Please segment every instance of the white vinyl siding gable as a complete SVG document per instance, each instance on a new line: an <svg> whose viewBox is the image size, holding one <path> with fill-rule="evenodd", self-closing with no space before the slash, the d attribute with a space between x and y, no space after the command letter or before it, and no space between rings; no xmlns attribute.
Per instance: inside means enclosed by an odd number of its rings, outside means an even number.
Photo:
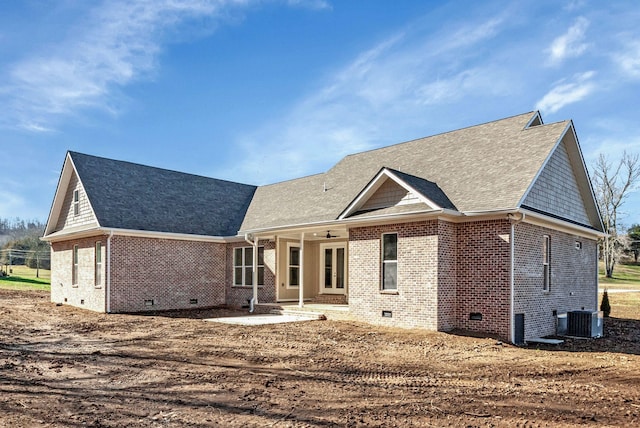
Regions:
<svg viewBox="0 0 640 428"><path fill-rule="evenodd" d="M386 180L365 203L359 210L365 211L391 207L402 205L417 204L422 202L418 197L391 179L387 178Z"/></svg>
<svg viewBox="0 0 640 428"><path fill-rule="evenodd" d="M58 231L68 228L86 225L94 225L97 223L96 219L85 192L77 176L74 172L70 180L57 224L55 230ZM74 200L74 194L77 194L77 204Z"/></svg>
<svg viewBox="0 0 640 428"><path fill-rule="evenodd" d="M576 178L571 165L564 141L557 148L539 176L525 200L523 205L589 226L591 223L585 209L585 205L578 186Z"/></svg>

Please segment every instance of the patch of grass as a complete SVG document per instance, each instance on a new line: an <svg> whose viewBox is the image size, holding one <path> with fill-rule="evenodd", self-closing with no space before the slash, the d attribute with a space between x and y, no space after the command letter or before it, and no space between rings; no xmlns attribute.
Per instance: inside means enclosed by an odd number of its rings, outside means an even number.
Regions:
<svg viewBox="0 0 640 428"><path fill-rule="evenodd" d="M611 317L631 319L640 320L640 293L636 292L630 293L613 293L609 294L609 298L611 307ZM600 294L600 303L602 298Z"/></svg>
<svg viewBox="0 0 640 428"><path fill-rule="evenodd" d="M32 269L25 266L12 266L11 269L12 273L8 276L4 276L0 277L0 288L6 289L25 290L50 290L50 271L48 270L40 269L38 278L36 275L36 269Z"/></svg>
<svg viewBox="0 0 640 428"><path fill-rule="evenodd" d="M640 289L640 266L634 265L627 265L617 264L614 269L614 273L613 278L606 278L604 271L604 263L599 263L599 277L600 289L609 288L632 289Z"/></svg>

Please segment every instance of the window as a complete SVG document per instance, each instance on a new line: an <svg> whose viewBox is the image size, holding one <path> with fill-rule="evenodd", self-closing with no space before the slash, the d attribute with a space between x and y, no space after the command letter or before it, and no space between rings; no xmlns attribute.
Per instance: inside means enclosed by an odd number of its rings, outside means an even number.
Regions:
<svg viewBox="0 0 640 428"><path fill-rule="evenodd" d="M550 238L548 235L544 235L543 238L543 291L548 292L550 288L550 282L551 278L550 265L551 250L550 245Z"/></svg>
<svg viewBox="0 0 640 428"><path fill-rule="evenodd" d="M382 235L382 290L397 290L397 233L388 233Z"/></svg>
<svg viewBox="0 0 640 428"><path fill-rule="evenodd" d="M78 283L78 266L79 260L78 253L79 249L78 245L74 245L73 250L73 255L72 276L72 285L77 285Z"/></svg>
<svg viewBox="0 0 640 428"><path fill-rule="evenodd" d="M79 190L74 190L73 195L73 210L74 216L80 215L79 214Z"/></svg>
<svg viewBox="0 0 640 428"><path fill-rule="evenodd" d="M288 250L288 287L298 287L300 283L300 247L296 246L289 246Z"/></svg>
<svg viewBox="0 0 640 428"><path fill-rule="evenodd" d="M234 249L234 286L248 286L253 285L253 247L239 247ZM258 275L257 281L258 285L264 285L264 247L258 247L258 261L257 265Z"/></svg>
<svg viewBox="0 0 640 428"><path fill-rule="evenodd" d="M102 283L102 245L100 241L95 243L95 285L99 287Z"/></svg>

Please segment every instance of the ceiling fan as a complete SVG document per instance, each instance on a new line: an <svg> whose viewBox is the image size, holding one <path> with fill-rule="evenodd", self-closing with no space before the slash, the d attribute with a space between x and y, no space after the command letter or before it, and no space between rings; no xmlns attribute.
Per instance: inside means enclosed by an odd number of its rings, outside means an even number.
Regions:
<svg viewBox="0 0 640 428"><path fill-rule="evenodd" d="M326 237L328 239L338 237L337 235L331 235L330 231L328 229Z"/></svg>

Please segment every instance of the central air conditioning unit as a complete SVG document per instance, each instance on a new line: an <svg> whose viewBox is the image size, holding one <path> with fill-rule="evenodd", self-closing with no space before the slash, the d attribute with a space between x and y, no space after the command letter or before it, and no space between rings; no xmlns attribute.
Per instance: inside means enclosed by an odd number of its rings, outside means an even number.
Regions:
<svg viewBox="0 0 640 428"><path fill-rule="evenodd" d="M567 313L566 332L567 336L582 337L589 338L602 337L603 333L603 311L572 311Z"/></svg>

